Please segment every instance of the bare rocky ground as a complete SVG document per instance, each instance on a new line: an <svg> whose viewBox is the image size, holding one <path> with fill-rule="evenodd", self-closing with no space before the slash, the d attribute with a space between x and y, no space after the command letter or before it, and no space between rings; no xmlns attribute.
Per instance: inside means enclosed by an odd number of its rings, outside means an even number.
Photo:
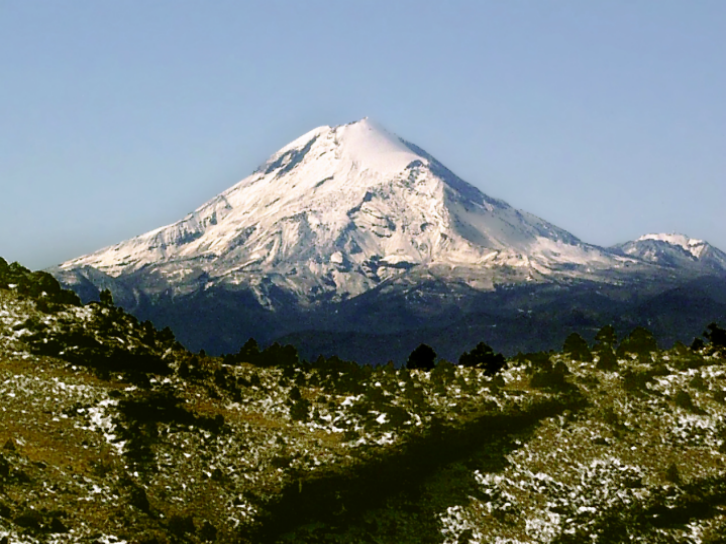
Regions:
<svg viewBox="0 0 726 544"><path fill-rule="evenodd" d="M682 346L666 351L632 353L622 350L612 364L554 353L518 357L496 376L442 362L432 371L359 366L334 359L305 363L284 347L217 358L187 352L168 331L158 331L107 303L82 306L23 270L4 266L6 281L0 285L0 543L126 543L226 542L435 543L726 542L726 357L711 345L695 352Z"/></svg>

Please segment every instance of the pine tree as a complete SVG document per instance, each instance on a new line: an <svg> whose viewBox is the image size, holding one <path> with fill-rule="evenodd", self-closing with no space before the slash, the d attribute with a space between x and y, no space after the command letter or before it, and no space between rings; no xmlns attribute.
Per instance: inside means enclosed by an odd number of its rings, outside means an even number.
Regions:
<svg viewBox="0 0 726 544"><path fill-rule="evenodd" d="M422 343L409 355L406 366L409 369L419 369L429 371L436 367L435 366L436 352L429 346Z"/></svg>
<svg viewBox="0 0 726 544"><path fill-rule="evenodd" d="M596 343L600 345L606 345L611 347L615 347L617 340L617 336L614 327L611 325L606 325L599 330L595 337Z"/></svg>
<svg viewBox="0 0 726 544"><path fill-rule="evenodd" d="M564 342L563 351L571 357L576 360L588 362L592 361L593 357L587 342L577 333L571 333Z"/></svg>
<svg viewBox="0 0 726 544"><path fill-rule="evenodd" d="M614 370L618 367L618 363L617 358L614 351L610 346L604 345L599 348L598 353L598 357L599 357L597 365L596 365L598 369L609 371Z"/></svg>
<svg viewBox="0 0 726 544"><path fill-rule="evenodd" d="M104 306L110 307L114 306L114 302L112 294L109 289L103 289L99 295L100 299L100 303Z"/></svg>
<svg viewBox="0 0 726 544"><path fill-rule="evenodd" d="M726 348L726 330L722 329L715 322L707 325L707 331L702 335L715 347Z"/></svg>
<svg viewBox="0 0 726 544"><path fill-rule="evenodd" d="M495 353L491 347L483 342L479 342L474 349L469 352L464 352L459 359L459 365L469 367L479 367L484 369L486 375L493 376L506 366L506 359L501 353Z"/></svg>
<svg viewBox="0 0 726 544"><path fill-rule="evenodd" d="M636 327L627 338L625 338L618 348L617 353L618 357L622 357L629 353L637 355L644 358L649 358L650 354L657 351L657 343L652 333L648 330L642 327Z"/></svg>

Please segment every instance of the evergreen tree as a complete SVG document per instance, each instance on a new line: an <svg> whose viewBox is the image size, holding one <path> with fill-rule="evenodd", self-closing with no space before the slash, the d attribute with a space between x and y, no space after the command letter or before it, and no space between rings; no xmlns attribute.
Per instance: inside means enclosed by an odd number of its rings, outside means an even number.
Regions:
<svg viewBox="0 0 726 544"><path fill-rule="evenodd" d="M159 332L159 340L164 343L171 342L175 342L175 336L172 330L167 326Z"/></svg>
<svg viewBox="0 0 726 544"><path fill-rule="evenodd" d="M260 352L258 342L253 338L249 338L247 342L241 347L238 353L235 357L235 361L238 363L244 363L242 362L250 363L254 365L258 364L260 357Z"/></svg>
<svg viewBox="0 0 726 544"><path fill-rule="evenodd" d="M614 370L618 367L617 357L614 351L617 343L617 338L615 330L612 325L606 325L599 330L595 337L596 343L592 351L598 355L597 369L606 370Z"/></svg>
<svg viewBox="0 0 726 544"><path fill-rule="evenodd" d="M110 307L114 306L114 302L112 294L109 289L103 289L99 295L100 299L100 303L105 306Z"/></svg>
<svg viewBox="0 0 726 544"><path fill-rule="evenodd" d="M409 355L406 366L409 369L419 369L429 371L436 367L435 366L436 352L429 346L422 343Z"/></svg>
<svg viewBox="0 0 726 544"><path fill-rule="evenodd" d="M696 337L693 341L690 347L691 351L699 352L704 349L705 345L704 341L700 338Z"/></svg>
<svg viewBox="0 0 726 544"><path fill-rule="evenodd" d="M606 345L614 348L617 342L617 336L614 327L611 325L606 325L599 330L595 337L596 343L600 345Z"/></svg>
<svg viewBox="0 0 726 544"><path fill-rule="evenodd" d="M657 343L652 333L648 330L642 327L636 327L627 338L623 340L618 348L617 353L618 357L622 357L628 353L637 355L641 357L650 357L650 354L657 351Z"/></svg>
<svg viewBox="0 0 726 544"><path fill-rule="evenodd" d="M290 345L286 345L282 346L278 343L274 343L261 353L260 358L263 362L264 366L294 367L299 363L299 359L297 351L295 347Z"/></svg>
<svg viewBox="0 0 726 544"><path fill-rule="evenodd" d="M588 362L592 361L592 354L586 341L577 333L571 333L564 342L563 351L571 357L576 360Z"/></svg>
<svg viewBox="0 0 726 544"><path fill-rule="evenodd" d="M703 333L703 336L710 341L713 346L719 348L726 348L726 330L722 329L715 322L707 325L707 331Z"/></svg>
<svg viewBox="0 0 726 544"><path fill-rule="evenodd" d="M618 367L618 363L617 358L614 351L610 346L604 345L599 348L598 353L599 358L597 365L596 365L598 369L610 371L610 370L614 370Z"/></svg>
<svg viewBox="0 0 726 544"><path fill-rule="evenodd" d="M501 353L495 353L491 347L483 342L480 342L472 351L463 353L459 359L459 365L469 367L479 367L484 369L486 375L494 375L506 366L506 359Z"/></svg>

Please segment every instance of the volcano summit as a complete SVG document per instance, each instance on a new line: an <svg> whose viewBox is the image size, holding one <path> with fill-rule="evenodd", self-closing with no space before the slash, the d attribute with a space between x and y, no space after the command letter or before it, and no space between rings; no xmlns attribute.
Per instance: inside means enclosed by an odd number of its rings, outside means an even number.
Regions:
<svg viewBox="0 0 726 544"><path fill-rule="evenodd" d="M252 334L270 340L281 334L312 330L355 331L375 334L428 325L427 319L447 311L460 317L483 303L480 295L517 285L568 285L585 282L615 286L652 278L691 279L701 274L723 274L724 268L700 265L692 258L684 268L675 260L659 263L624 245L608 250L582 242L575 236L535 216L489 196L462 180L422 149L390 133L368 119L341 126L316 128L279 150L255 172L177 222L58 266L52 273L87 299L96 296L99 288L110 288L118 302L136 314L169 325L193 347L233 348ZM381 309L395 299L414 314L387 320L386 330L360 319L360 312L375 300ZM182 322L203 315L211 319L204 333L187 334Z"/></svg>

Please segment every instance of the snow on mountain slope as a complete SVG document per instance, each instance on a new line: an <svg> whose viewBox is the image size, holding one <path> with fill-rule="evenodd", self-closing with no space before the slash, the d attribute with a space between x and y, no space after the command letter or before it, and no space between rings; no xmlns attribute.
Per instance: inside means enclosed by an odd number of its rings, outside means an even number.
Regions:
<svg viewBox="0 0 726 544"><path fill-rule="evenodd" d="M670 267L700 269L706 272L717 272L726 273L726 254L705 241L691 238L682 234L651 233L644 235L633 241L628 242L612 247L617 251L624 255L635 257L644 261Z"/></svg>
<svg viewBox="0 0 726 544"><path fill-rule="evenodd" d="M389 278L399 277L414 269L468 268L471 276L492 275L495 269L509 268L522 281L555 275L584 274L614 268L633 260L581 242L575 236L531 214L517 210L502 201L490 198L452 173L426 152L390 133L366 118L344 126L316 128L281 149L255 172L177 222L60 265L59 274L88 265L114 278L133 278L141 290L188 292L216 284L251 287L263 303L272 284L294 294L303 305L320 300L339 300L365 292Z"/></svg>
<svg viewBox="0 0 726 544"><path fill-rule="evenodd" d="M661 233L651 233L640 237L635 241L638 242L648 240L655 240L667 243L672 246L679 246L690 253L696 258L699 258L707 248L709 246L705 241L691 238L682 234L673 233L669 234Z"/></svg>

